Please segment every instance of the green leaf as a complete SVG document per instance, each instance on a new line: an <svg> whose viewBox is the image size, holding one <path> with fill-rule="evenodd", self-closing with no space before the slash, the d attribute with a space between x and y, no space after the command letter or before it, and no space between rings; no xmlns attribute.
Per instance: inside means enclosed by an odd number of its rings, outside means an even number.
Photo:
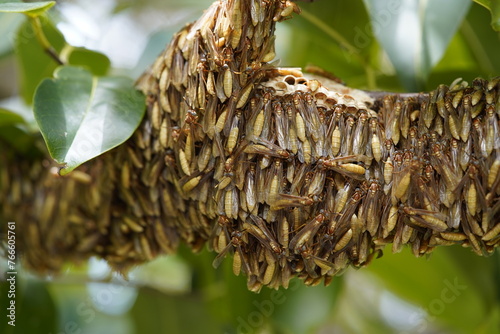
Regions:
<svg viewBox="0 0 500 334"><path fill-rule="evenodd" d="M67 60L70 65L81 66L86 68L91 71L94 75L98 76L102 76L106 75L110 67L111 63L108 57L101 53L84 48L77 48L69 47L72 49L69 54Z"/></svg>
<svg viewBox="0 0 500 334"><path fill-rule="evenodd" d="M488 78L496 76L500 73L500 57L497 56L500 50L500 35L491 28L488 18L490 14L487 9L475 3L473 3L457 34L453 37L445 54L439 63L434 67L426 85L426 90L432 90L442 83L450 83L458 77L462 78L469 83L475 78L479 77Z"/></svg>
<svg viewBox="0 0 500 334"><path fill-rule="evenodd" d="M412 91L417 91L422 89L432 68L442 57L451 39L455 33L467 12L471 4L470 0L456 0L451 2L450 0L389 2L370 0L364 0L371 17L373 31L387 53L399 76L406 89Z"/></svg>
<svg viewBox="0 0 500 334"><path fill-rule="evenodd" d="M4 36L0 40L0 59L5 56L10 54L13 50L16 32L21 24L25 18L19 15L12 15L5 13L0 13L0 36Z"/></svg>
<svg viewBox="0 0 500 334"><path fill-rule="evenodd" d="M41 46L36 38L31 23L27 21L19 28L15 41L17 54L21 76L21 95L27 104L32 104L33 95L37 87L43 79L50 77L59 65L53 58L49 56ZM105 55L88 49L69 46L61 33L47 17L41 17L43 31L52 46L61 56L65 55L64 60L70 65L75 65L84 67L90 70L95 75L102 76L106 74L110 67L110 61Z"/></svg>
<svg viewBox="0 0 500 334"><path fill-rule="evenodd" d="M27 21L19 28L15 42L15 47L21 75L20 78L20 86L21 95L27 104L32 104L34 93L37 87L44 78L51 77L53 72L58 66L54 59L47 55L36 39L31 23ZM64 37L54 26L50 20L42 17L42 28L47 38L56 51L60 52L65 44Z"/></svg>
<svg viewBox="0 0 500 334"><path fill-rule="evenodd" d="M495 31L500 31L500 4L498 0L472 0L475 2L483 6L488 9L491 13L491 25Z"/></svg>
<svg viewBox="0 0 500 334"><path fill-rule="evenodd" d="M7 126L0 126L0 139L6 143L13 148L15 152L22 153L23 158L28 158L28 156L34 157L40 155L38 149L35 145L35 137L24 129L20 127L13 125Z"/></svg>
<svg viewBox="0 0 500 334"><path fill-rule="evenodd" d="M74 67L61 67L54 74L55 79L47 79L43 81L36 91L34 101L34 111L36 119L51 155L57 162L66 164L66 168L62 170L62 174L67 174L81 164L121 144L131 136L139 124L145 112L145 97L133 87L133 80L122 77L95 77L85 69Z"/></svg>
<svg viewBox="0 0 500 334"><path fill-rule="evenodd" d="M8 126L21 123L25 123L25 121L23 117L16 113L2 108L0 108L0 127L3 126Z"/></svg>
<svg viewBox="0 0 500 334"><path fill-rule="evenodd" d="M1 108L0 109L0 139L12 147L15 151L23 153L23 155L29 155L36 149L34 146L35 138L29 130L29 127L26 121L20 114Z"/></svg>
<svg viewBox="0 0 500 334"><path fill-rule="evenodd" d="M28 16L32 17L36 17L41 15L45 13L49 9L57 3L54 1L46 1L42 2L21 3L17 2L1 3L0 6L0 12L11 13L22 13Z"/></svg>
<svg viewBox="0 0 500 334"><path fill-rule="evenodd" d="M488 9L490 9L491 4L491 0L472 0L475 2L483 6Z"/></svg>
<svg viewBox="0 0 500 334"><path fill-rule="evenodd" d="M349 85L362 88L374 88L370 83L367 74L369 67L368 61L371 55L371 48L374 40L369 29L369 19L362 1L357 0L353 1L320 1L309 4L301 3L300 6L303 10L302 14L291 20L277 26L277 48L278 54L282 59L285 66L291 66L304 67L311 64L332 72L341 79L346 79Z"/></svg>

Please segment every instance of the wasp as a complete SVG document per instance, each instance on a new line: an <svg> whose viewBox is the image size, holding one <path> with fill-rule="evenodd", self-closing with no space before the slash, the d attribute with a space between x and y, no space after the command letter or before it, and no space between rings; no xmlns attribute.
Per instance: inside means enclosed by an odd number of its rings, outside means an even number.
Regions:
<svg viewBox="0 0 500 334"><path fill-rule="evenodd" d="M280 102L274 102L273 105L276 134L279 146L285 149L288 145L286 138L288 131L288 121Z"/></svg>
<svg viewBox="0 0 500 334"><path fill-rule="evenodd" d="M300 10L299 6L292 1L287 0L283 2L280 4L284 7L283 8L280 13L273 18L274 21L280 21L285 20L291 18L292 13L300 14L301 10Z"/></svg>
<svg viewBox="0 0 500 334"><path fill-rule="evenodd" d="M243 231L234 230L236 231L231 232L231 239L229 243L224 247L214 260L212 264L214 268L218 268L222 262L222 261L232 247L234 249L240 254L238 256L242 263L246 274L250 275L252 271L251 270L249 265L247 261L245 261L246 257L244 252L243 252L242 248L245 244L243 240Z"/></svg>
<svg viewBox="0 0 500 334"><path fill-rule="evenodd" d="M460 197L462 193L468 211L471 216L475 216L480 210L484 210L487 207L485 190L481 181L480 180L485 173L478 160L474 160L468 167L466 175L463 177L454 190L455 197Z"/></svg>
<svg viewBox="0 0 500 334"><path fill-rule="evenodd" d="M399 100L389 102L393 104L393 108L387 110L390 110L387 115L389 120L384 124L387 124L385 131L385 135L386 139L391 140L396 145L398 144L400 137L401 132L400 121L400 117L403 105L401 101ZM386 98L384 98L384 104L388 103Z"/></svg>
<svg viewBox="0 0 500 334"><path fill-rule="evenodd" d="M213 227L210 235L210 239L213 243L213 249L218 252L221 252L227 245L228 240L230 236L229 229L232 224L232 220L227 217L227 216L223 215L218 217L217 222Z"/></svg>
<svg viewBox="0 0 500 334"><path fill-rule="evenodd" d="M264 20L264 11L261 10L261 1L259 0L252 0L250 6L251 6L250 15L252 22L253 26L256 26Z"/></svg>
<svg viewBox="0 0 500 334"><path fill-rule="evenodd" d="M365 154L369 133L368 134L369 129L367 125L368 117L368 113L363 110L358 113L358 117L354 131L353 141L352 143L353 149L353 154L358 155Z"/></svg>
<svg viewBox="0 0 500 334"><path fill-rule="evenodd" d="M240 144L237 150L227 158L223 165L223 169L218 169L214 176L215 179L220 180L218 187L219 189L223 189L227 186L232 182L235 184L238 189L242 189L245 181L245 174L246 168L243 166L246 166L245 157L241 157L243 150L247 143L240 143ZM235 164L237 166L235 169ZM224 173L221 175L222 171Z"/></svg>
<svg viewBox="0 0 500 334"><path fill-rule="evenodd" d="M389 235L394 229L395 228L398 221L399 215L399 210L398 206L394 205L390 206L386 206L383 212L381 228L382 228L382 237L386 239Z"/></svg>
<svg viewBox="0 0 500 334"><path fill-rule="evenodd" d="M341 143L341 147L340 156L346 156L353 155L353 141L356 121L355 116L350 114L346 114L345 121L340 123L340 134L342 139Z"/></svg>
<svg viewBox="0 0 500 334"><path fill-rule="evenodd" d="M255 139L259 144L249 144L244 150L245 153L250 154L256 154L273 157L288 160L292 158L292 154L286 150L268 141L261 138Z"/></svg>
<svg viewBox="0 0 500 334"><path fill-rule="evenodd" d="M241 118L242 118L241 112L237 112L235 116L232 121L231 128L229 134L229 136L227 140L226 147L229 153L232 153L234 149L238 143L239 133L239 127L241 122Z"/></svg>
<svg viewBox="0 0 500 334"><path fill-rule="evenodd" d="M302 245L299 250L298 250L301 256L307 273L310 277L314 278L319 277L318 273L316 271L316 266L320 267L322 272L327 272L335 268L334 264L315 255L312 250L305 245Z"/></svg>
<svg viewBox="0 0 500 334"><path fill-rule="evenodd" d="M278 242L275 237L268 228L266 223L263 219L259 217L254 215L250 215L251 220L256 224L243 223L243 227L251 234L257 239L258 239L263 246L272 252L273 257L276 257L279 261L280 265L282 268L286 266L287 258L288 253L286 249L281 246ZM273 261L267 261L270 262L275 262Z"/></svg>
<svg viewBox="0 0 500 334"><path fill-rule="evenodd" d="M379 227L380 221L381 212L380 208L381 204L382 192L380 184L376 180L372 180L370 184L366 197L363 202L363 218L366 222L366 230L374 237Z"/></svg>
<svg viewBox="0 0 500 334"><path fill-rule="evenodd" d="M443 213L410 207L403 204L400 205L399 212L405 215L410 218L411 224L417 227L421 227L428 228L434 230L438 232L443 232L449 228L446 222L448 218Z"/></svg>
<svg viewBox="0 0 500 334"><path fill-rule="evenodd" d="M377 162L380 162L382 158L382 148L380 140L379 129L376 125L374 130L372 125L371 147L372 152L373 156ZM378 124L377 120L373 118L372 117L371 122L372 123Z"/></svg>
<svg viewBox="0 0 500 334"><path fill-rule="evenodd" d="M275 201L277 196L281 191L281 182L283 174L282 164L280 160L276 160L273 165L272 170L268 174L264 187L264 189L268 189L266 197L268 204L272 205Z"/></svg>
<svg viewBox="0 0 500 334"><path fill-rule="evenodd" d="M224 204L224 211L227 216L231 218L236 219L238 218L239 210L239 193L236 187L233 186L225 191Z"/></svg>
<svg viewBox="0 0 500 334"><path fill-rule="evenodd" d="M351 155L342 157L330 159L322 158L318 159L318 166L325 168L331 169L335 171L348 177L353 178L359 180L364 180L365 178L366 169L362 166L358 164L352 163L349 161L358 161L365 160L365 156L359 155Z"/></svg>
<svg viewBox="0 0 500 334"><path fill-rule="evenodd" d="M255 173L256 175L255 167L254 165L250 165L249 169L246 174L244 189L248 211L252 214L257 207L256 187L255 182Z"/></svg>
<svg viewBox="0 0 500 334"><path fill-rule="evenodd" d="M319 213L318 215L305 224L302 228L290 241L289 245L289 249L293 250L295 253L299 253L302 246L306 244L311 244L313 240L316 233L326 218L325 213Z"/></svg>
<svg viewBox="0 0 500 334"><path fill-rule="evenodd" d="M297 196L288 194L278 193L275 200L272 204L271 207L272 210L278 210L291 207L304 207L313 205L315 202L311 197L307 196Z"/></svg>
<svg viewBox="0 0 500 334"><path fill-rule="evenodd" d="M394 154L394 160L393 183L391 197L394 205L398 200L402 200L406 198L411 182L411 175L418 171L420 167L420 162L416 159L411 151L403 152L399 151Z"/></svg>

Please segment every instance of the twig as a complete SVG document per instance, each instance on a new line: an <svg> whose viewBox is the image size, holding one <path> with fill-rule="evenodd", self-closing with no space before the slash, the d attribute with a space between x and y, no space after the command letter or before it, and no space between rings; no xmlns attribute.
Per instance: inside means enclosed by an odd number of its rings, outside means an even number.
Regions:
<svg viewBox="0 0 500 334"><path fill-rule="evenodd" d="M66 65L60 58L58 53L51 44L47 38L43 30L41 22L39 17L30 17L30 21L32 25L36 37L38 41L46 53L55 61L60 65Z"/></svg>

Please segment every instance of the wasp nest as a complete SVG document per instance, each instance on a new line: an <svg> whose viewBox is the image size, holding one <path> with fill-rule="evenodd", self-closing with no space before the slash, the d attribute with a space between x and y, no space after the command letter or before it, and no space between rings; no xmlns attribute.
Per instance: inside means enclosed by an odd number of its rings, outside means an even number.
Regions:
<svg viewBox="0 0 500 334"><path fill-rule="evenodd" d="M471 86L461 82L439 88L431 93L410 96L388 95L376 98L322 78L304 75L299 69L276 68L270 63L274 58L275 23L299 11L295 4L289 1L229 0L215 2L199 20L180 31L138 84L148 97L147 116L133 137L125 144L64 178L43 172L40 162L1 167L3 188L4 217L16 217L24 235L22 246L26 264L38 271L57 271L65 260L84 259L92 255L102 256L118 270L153 259L156 255L173 252L182 241L198 251L206 244L217 253L213 264L217 267L229 253L233 254L234 273L248 276L248 288L256 292L263 286L286 287L291 277L298 276L307 284L328 283L350 265L358 267L366 265L390 243L395 253L407 244L417 257L429 253L438 245L462 244L480 255L491 254L500 243L500 139L499 132L500 80L474 80Z"/></svg>

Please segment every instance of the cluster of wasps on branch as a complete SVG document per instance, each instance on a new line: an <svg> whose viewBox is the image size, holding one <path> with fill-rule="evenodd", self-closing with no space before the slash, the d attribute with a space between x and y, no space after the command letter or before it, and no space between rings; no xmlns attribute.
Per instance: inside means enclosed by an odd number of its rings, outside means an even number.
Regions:
<svg viewBox="0 0 500 334"><path fill-rule="evenodd" d="M215 2L200 19L180 31L148 71L138 81L138 86L148 97L147 116L132 138L125 144L80 170L73 178L82 178L106 167L106 172L80 188L84 198L95 198L95 189L104 190L111 196L109 201L100 197L101 211L98 217L82 200L71 217L79 217L82 227L78 230L86 244L72 251L82 256L99 255L119 270L150 260L161 254L174 252L181 241L197 251L206 245L217 253L213 263L216 268L231 253L234 273L247 275L249 290L259 291L262 286L287 287L292 277L300 277L307 285L326 284L350 266L361 267L380 256L388 244L395 253L407 244L415 256L429 254L436 246L459 244L481 255L491 254L500 243L500 80L474 80L471 85L458 81L426 94L374 96L292 68L279 68L274 65L275 24L301 11L293 1L228 0ZM46 228L39 228L38 234L48 233Z"/></svg>

